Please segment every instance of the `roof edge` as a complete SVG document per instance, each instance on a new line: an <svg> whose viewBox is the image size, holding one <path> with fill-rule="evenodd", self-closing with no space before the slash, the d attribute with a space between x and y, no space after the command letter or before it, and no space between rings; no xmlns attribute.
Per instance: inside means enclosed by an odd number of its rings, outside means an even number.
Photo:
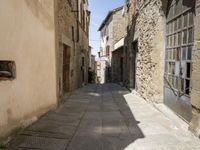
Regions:
<svg viewBox="0 0 200 150"><path fill-rule="evenodd" d="M98 30L98 31L102 31L101 30L106 24L106 23L109 19L112 14L122 9L123 9L124 6L119 6L121 7L118 7L114 9L109 11L107 15L101 24Z"/></svg>

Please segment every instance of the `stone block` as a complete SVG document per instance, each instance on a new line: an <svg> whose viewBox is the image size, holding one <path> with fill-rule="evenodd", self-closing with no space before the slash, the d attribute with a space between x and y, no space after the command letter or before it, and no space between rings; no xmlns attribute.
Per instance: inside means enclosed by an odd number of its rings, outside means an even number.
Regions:
<svg viewBox="0 0 200 150"><path fill-rule="evenodd" d="M94 135L79 135L77 134L72 140L68 148L68 150L100 150L102 149L101 138L100 136Z"/></svg>
<svg viewBox="0 0 200 150"><path fill-rule="evenodd" d="M193 112L192 119L189 126L189 130L191 130L195 135L199 137L200 133L200 127L199 129L200 125L200 114L198 113L194 110Z"/></svg>
<svg viewBox="0 0 200 150"><path fill-rule="evenodd" d="M200 92L200 73L195 73L197 74L193 73L192 78L192 88L196 90L199 90Z"/></svg>
<svg viewBox="0 0 200 150"><path fill-rule="evenodd" d="M192 105L199 109L200 109L200 91L198 90L192 89L191 97L191 101Z"/></svg>
<svg viewBox="0 0 200 150"><path fill-rule="evenodd" d="M200 15L199 15L195 17L195 40L198 41L200 40Z"/></svg>
<svg viewBox="0 0 200 150"><path fill-rule="evenodd" d="M65 139L58 139L48 138L32 136L20 136L22 135L16 137L18 138L14 140L10 143L10 148L15 149L19 148L20 150L21 148L28 149L44 149L48 150L53 149L65 150L66 147L69 141Z"/></svg>
<svg viewBox="0 0 200 150"><path fill-rule="evenodd" d="M193 66L193 72L200 72L199 64L200 62L200 58L199 60L200 56L200 50L196 50L194 51L193 52L193 60L192 58Z"/></svg>
<svg viewBox="0 0 200 150"><path fill-rule="evenodd" d="M195 41L195 48L196 50L200 50L200 41Z"/></svg>

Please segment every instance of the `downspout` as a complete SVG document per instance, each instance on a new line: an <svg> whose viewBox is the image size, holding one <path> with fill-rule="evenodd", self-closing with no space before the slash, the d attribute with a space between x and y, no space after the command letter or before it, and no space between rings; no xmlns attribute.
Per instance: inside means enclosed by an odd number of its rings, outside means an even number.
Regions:
<svg viewBox="0 0 200 150"><path fill-rule="evenodd" d="M76 7L77 15L77 42L79 42L79 0L75 1L77 2L77 9Z"/></svg>

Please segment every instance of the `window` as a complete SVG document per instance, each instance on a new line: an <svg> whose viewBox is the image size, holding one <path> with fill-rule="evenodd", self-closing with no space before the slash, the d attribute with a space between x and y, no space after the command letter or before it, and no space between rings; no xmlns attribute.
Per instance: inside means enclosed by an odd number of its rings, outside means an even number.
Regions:
<svg viewBox="0 0 200 150"><path fill-rule="evenodd" d="M106 56L108 56L109 58L110 54L110 46L106 46Z"/></svg>
<svg viewBox="0 0 200 150"><path fill-rule="evenodd" d="M15 62L13 61L0 61L0 80L5 80L14 79L16 76L16 69Z"/></svg>
<svg viewBox="0 0 200 150"><path fill-rule="evenodd" d="M82 66L85 66L85 60L83 56L82 59Z"/></svg>
<svg viewBox="0 0 200 150"><path fill-rule="evenodd" d="M74 27L72 25L72 41L75 41L74 34Z"/></svg>
<svg viewBox="0 0 200 150"><path fill-rule="evenodd" d="M183 94L188 96L190 95L191 81L191 74L192 62L191 64L192 56L192 52L194 40L194 8L195 4L194 0L169 0L168 12L167 12L166 41L165 72L165 76L168 81L168 83L166 81L166 86L170 86L168 84L173 88L176 90L183 92Z"/></svg>

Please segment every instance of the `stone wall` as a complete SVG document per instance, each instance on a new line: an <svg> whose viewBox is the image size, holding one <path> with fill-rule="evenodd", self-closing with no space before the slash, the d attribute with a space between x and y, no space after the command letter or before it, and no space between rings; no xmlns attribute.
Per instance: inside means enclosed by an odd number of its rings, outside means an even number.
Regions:
<svg viewBox="0 0 200 150"><path fill-rule="evenodd" d="M74 0L72 3L69 3L69 1L63 0L56 0L56 5L55 16L57 28L56 26L57 35L56 33L57 38L56 42L57 48L56 52L57 54L57 85L58 97L60 97L61 98L64 93L63 88L63 53L64 45L68 46L70 51L70 73L74 68L74 56L73 58L75 51L75 41L72 40L72 27L74 28L74 32L75 34L77 29L76 26L76 14L71 12L75 7L76 9L76 4ZM73 84L74 80L73 77L70 76L70 91L74 89L75 88Z"/></svg>
<svg viewBox="0 0 200 150"><path fill-rule="evenodd" d="M140 95L146 99L156 102L163 102L163 84L164 62L165 40L165 18L164 13L162 9L163 8L161 0L149 0L147 1L139 0L137 4L138 9L138 13L136 21L136 32L138 35L138 51L136 67L136 76L137 90Z"/></svg>
<svg viewBox="0 0 200 150"><path fill-rule="evenodd" d="M113 43L116 44L119 40L120 42L120 39L124 38L126 34L126 25L125 18L122 13L123 9L120 10L114 13L113 18Z"/></svg>
<svg viewBox="0 0 200 150"><path fill-rule="evenodd" d="M128 88L133 88L133 75L135 75L135 67L134 69L133 65L135 61L133 55L132 44L135 38L136 33L135 24L136 24L135 22L137 18L136 19L135 10L136 4L135 0L132 0L130 4L125 5L125 11L126 29L126 35L124 41L124 51L123 55L124 59L124 66L123 81L124 85Z"/></svg>
<svg viewBox="0 0 200 150"><path fill-rule="evenodd" d="M135 13L133 8L135 0L132 0L128 8L129 8L128 14L126 15L127 23L127 36L125 42L124 57L128 60L124 65L126 68L124 75L125 76L124 83L130 88L134 79L132 75L136 73L137 92L144 98L150 100L154 102L162 102L164 98L163 83L164 64L165 40L166 20L165 20L167 4L167 1L161 0L139 0L135 6L138 10ZM190 123L190 128L198 137L200 134L200 99L199 101L200 93L200 71L199 67L200 59L200 25L200 1L198 0L196 2L195 30L195 47L194 45L192 64L193 62L192 77L191 104L193 108L192 115L192 120ZM138 52L137 56L135 56L133 44L134 44L134 41L138 41ZM182 113L187 113L187 110L181 109ZM136 60L135 66L133 62L132 62L135 58ZM136 67L136 72L134 71L133 67Z"/></svg>
<svg viewBox="0 0 200 150"><path fill-rule="evenodd" d="M111 33L112 35L111 55L112 58L114 54L115 56L116 57L111 59L111 63L112 73L111 73L113 83L114 82L120 82L120 77L121 79L119 72L117 72L120 66L119 67L119 63L122 53L123 55L123 48L121 48L116 51L115 46L115 44L124 38L126 34L126 21L124 16L123 15L123 10L121 7L118 11L114 12L112 22L112 30L113 32ZM117 58L118 57L120 58Z"/></svg>
<svg viewBox="0 0 200 150"><path fill-rule="evenodd" d="M88 33L85 32L80 22L79 17L79 12L73 11L78 9L77 4L79 5L80 0L79 1L70 1L72 2L65 0L56 0L56 9L55 16L56 14L57 33L56 47L57 49L57 86L58 96L61 98L64 93L63 88L63 44L69 47L70 53L70 67L69 72L70 90L68 91L73 91L73 90L82 86L82 83L87 83L87 74L88 62L87 64L89 46ZM82 79L81 64L82 66L82 57L85 57L84 79Z"/></svg>
<svg viewBox="0 0 200 150"><path fill-rule="evenodd" d="M192 86L191 97L191 101L193 108L193 112L192 110L193 115L192 120L190 124L190 129L198 136L200 136L200 65L199 67L200 61L200 1L198 0L196 2L196 9L195 26L195 33L194 37L195 41L195 47L193 51L193 57L192 61L193 65L192 74Z"/></svg>

